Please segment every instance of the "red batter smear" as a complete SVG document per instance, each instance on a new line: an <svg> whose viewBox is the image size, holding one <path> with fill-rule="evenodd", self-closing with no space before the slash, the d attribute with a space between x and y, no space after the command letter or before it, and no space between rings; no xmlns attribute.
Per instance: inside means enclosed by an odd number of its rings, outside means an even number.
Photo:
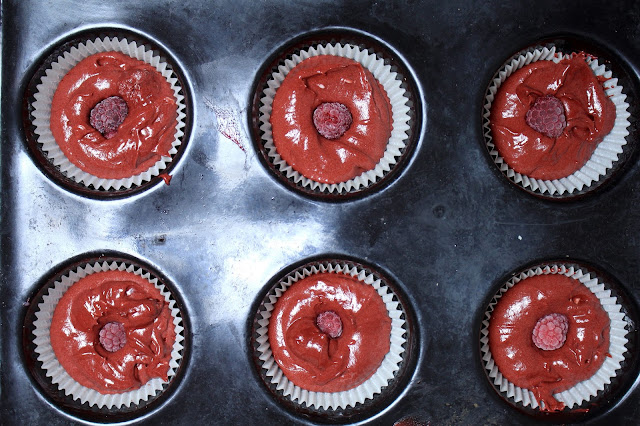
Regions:
<svg viewBox="0 0 640 426"><path fill-rule="evenodd" d="M164 298L156 288L144 278L129 272L116 270L91 274L72 285L62 297L55 309L50 330L51 344L57 359L68 374L80 384L104 394L121 393L137 389L153 378L159 377L166 381L172 349L176 335L170 310ZM113 329L113 323L122 324L126 335L123 342L120 338L115 347L112 341L107 342L104 330L108 330L117 335L119 327Z"/></svg>
<svg viewBox="0 0 640 426"><path fill-rule="evenodd" d="M166 173L162 173L158 175L160 176L159 177L163 179L163 180L166 185L170 185L170 182L172 178L172 176Z"/></svg>
<svg viewBox="0 0 640 426"><path fill-rule="evenodd" d="M163 156L168 156L175 138L177 111L174 93L166 79L151 65L117 52L106 52L89 56L80 62L66 74L56 89L51 108L50 128L57 143L69 161L82 170L94 176L107 179L121 179L139 174L149 169ZM91 111L102 101L113 96L121 97L126 103L128 114L114 132L103 135L90 124Z"/></svg>
<svg viewBox="0 0 640 426"><path fill-rule="evenodd" d="M556 400L552 395L564 391L593 376L602 364L609 348L609 318L597 298L588 288L578 281L559 274L533 276L518 283L504 294L498 301L491 315L489 330L489 344L491 353L499 370L507 380L515 385L533 392L543 411L563 410L564 404ZM542 350L534 345L532 333L539 319L549 314L562 314L568 319L568 329L565 342L558 350Z"/></svg>
<svg viewBox="0 0 640 426"><path fill-rule="evenodd" d="M328 392L338 392L354 388L370 378L381 364L390 347L391 321L384 303L374 288L348 275L335 273L319 273L296 282L278 299L270 320L268 336L274 358L288 379L296 385L309 391ZM317 326L317 315L330 311L339 316L342 327L340 335L332 338Z"/></svg>
<svg viewBox="0 0 640 426"><path fill-rule="evenodd" d="M605 93L601 81L593 72L585 61L586 54L577 54L570 58L562 60L557 64L551 61L542 60L530 64L514 72L499 88L492 106L490 118L493 139L497 150L511 168L517 172L536 179L551 180L567 177L577 171L589 160L597 146L613 127L616 115L615 106ZM526 123L526 115L538 98L549 95L558 99L563 105L566 118L566 125L558 137L551 137L535 130Z"/></svg>
<svg viewBox="0 0 640 426"><path fill-rule="evenodd" d="M276 92L272 106L271 121L273 142L279 155L300 174L314 181L330 184L344 182L374 168L385 152L392 129L392 111L389 99L384 89L370 72L351 59L328 55L307 58L290 71ZM313 120L314 110L323 103L339 103L345 105L352 117L352 122L344 134L335 139L328 139L317 132Z"/></svg>
<svg viewBox="0 0 640 426"><path fill-rule="evenodd" d="M424 421L415 417L406 417L397 421L392 425L395 426L430 426L431 424L430 422Z"/></svg>
<svg viewBox="0 0 640 426"><path fill-rule="evenodd" d="M217 125L218 131L224 136L233 142L246 154L246 150L243 144L242 144L238 125L237 121L232 111L210 105L216 115Z"/></svg>

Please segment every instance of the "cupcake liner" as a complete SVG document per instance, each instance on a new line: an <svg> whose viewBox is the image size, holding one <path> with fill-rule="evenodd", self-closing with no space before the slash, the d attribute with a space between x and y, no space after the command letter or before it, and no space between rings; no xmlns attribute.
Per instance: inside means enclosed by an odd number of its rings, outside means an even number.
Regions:
<svg viewBox="0 0 640 426"><path fill-rule="evenodd" d="M486 145L496 165L511 181L531 191L552 196L568 194L587 189L600 180L620 157L627 142L625 138L629 133L629 105L626 101L626 95L622 93L622 87L609 69L595 58L588 57L587 62L596 76L601 76L606 79L602 84L607 94L615 106L616 110L616 117L613 129L598 145L589 160L579 170L568 176L560 179L548 180L537 179L518 173L510 167L500 155L493 142L490 121L491 107L500 86L515 71L533 62L541 60L548 60L558 63L563 59L570 58L572 54L565 54L556 51L556 46L548 47L538 47L517 55L503 66L494 76L486 92L483 113L483 128Z"/></svg>
<svg viewBox="0 0 640 426"><path fill-rule="evenodd" d="M365 188L381 179L397 162L396 158L402 155L402 150L407 146L410 116L407 104L409 100L406 90L401 87L401 81L396 78L398 74L392 71L390 65L385 65L384 60L367 50L354 45L337 43L339 44L316 45L291 56L285 60L271 76L267 83L267 88L262 92L259 121L262 134L262 140L268 156L280 172L300 186L312 190L337 194L343 194ZM278 153L273 142L270 118L274 96L287 74L302 61L311 57L322 55L332 55L348 58L359 62L364 68L368 69L384 88L391 103L393 120L393 129L386 149L383 156L373 169L345 182L333 184L320 183L303 176L284 161Z"/></svg>
<svg viewBox="0 0 640 426"><path fill-rule="evenodd" d="M161 58L143 45L139 45L134 41L130 42L125 38L106 37L83 42L60 55L45 72L34 96L32 117L38 142L49 161L55 166L66 176L87 187L91 185L97 189L110 190L128 189L149 181L154 177L160 174L172 160L172 156L176 154L184 136L185 118L184 96L179 93L181 87L174 73ZM94 176L84 171L69 161L60 148L54 138L50 129L50 117L52 100L58 85L65 75L77 64L82 60L94 54L109 51L116 51L122 53L151 65L166 79L174 93L177 109L177 121L172 149L167 153L171 156L163 156L149 169L137 175L121 179L105 179Z"/></svg>
<svg viewBox="0 0 640 426"><path fill-rule="evenodd" d="M47 377L51 377L53 383L67 395L71 395L74 400L79 400L83 405L86 401L90 406L97 405L99 409L105 406L109 408L136 405L156 395L176 374L182 356L183 328L180 324L182 320L175 301L165 286L149 273L144 271L140 268L121 262L108 262L104 261L86 264L73 270L54 283L39 305L35 315L37 319L34 321L35 351L38 355L37 360L41 362ZM82 278L94 273L109 270L127 271L145 278L157 288L168 303L171 310L176 337L171 354L167 382L159 378L152 379L138 389L116 394L102 394L95 390L81 385L72 378L60 364L51 346L50 329L53 314L58 303L68 289Z"/></svg>
<svg viewBox="0 0 640 426"><path fill-rule="evenodd" d="M608 354L599 370L590 378L579 383L567 390L553 395L555 399L562 402L570 409L594 397L608 385L621 367L621 363L627 350L625 346L628 343L625 316L621 311L622 307L617 301L616 297L611 295L611 291L605 283L593 273L571 265L555 264L536 266L520 273L509 280L500 289L494 297L489 305L482 323L481 334L481 346L482 360L489 377L500 392L506 393L506 397L534 409L539 407L538 401L530 390L521 388L508 381L500 372L494 362L489 346L489 326L491 315L495 306L502 295L519 282L535 275L550 274L561 274L573 279L577 280L587 287L600 301L610 320L610 343Z"/></svg>
<svg viewBox="0 0 640 426"><path fill-rule="evenodd" d="M404 357L406 337L407 330L406 322L402 317L403 311L399 301L393 300L394 292L372 273L368 272L361 268L346 262L326 262L300 268L284 277L268 294L268 302L264 302L259 310L257 320L257 345L258 358L262 363L260 367L266 371L267 380L276 385L276 390L282 390L284 396L300 404L304 404L308 407L331 409L354 407L359 403L364 403L366 399L373 399L375 395L381 393L383 387L387 386L399 369ZM318 273L340 273L354 277L363 283L374 287L384 302L391 320L390 349L375 373L367 381L352 389L339 392L316 392L305 390L289 381L274 359L268 337L268 331L271 314L278 299L291 285L299 280Z"/></svg>

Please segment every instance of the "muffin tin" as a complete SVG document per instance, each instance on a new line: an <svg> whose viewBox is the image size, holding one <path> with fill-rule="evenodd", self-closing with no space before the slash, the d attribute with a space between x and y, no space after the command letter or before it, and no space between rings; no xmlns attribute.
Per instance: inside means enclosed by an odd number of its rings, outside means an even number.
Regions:
<svg viewBox="0 0 640 426"><path fill-rule="evenodd" d="M562 418L515 407L490 385L482 361L479 341L482 319L492 296L514 271L550 260L585 264L613 280L629 309L629 343L638 347L637 308L640 301L640 238L638 140L640 45L640 5L626 0L605 8L593 0L581 6L542 1L533 13L526 4L491 1L475 6L430 1L393 3L361 1L299 5L293 2L225 2L215 7L201 0L180 4L160 0L134 4L126 2L12 0L2 3L2 143L0 147L1 254L0 296L2 312L0 419L8 424L67 424L72 418L94 423L127 421L176 423L215 422L224 424L341 423L391 424L402 419L435 424L524 424L551 421L633 424L640 415L639 360L635 354L624 361L619 380L591 406ZM171 164L169 186L155 178L148 186L122 194L97 195L60 180L39 158L30 138L29 102L32 80L54 51L87 34L125 33L146 42L165 57L180 77L188 111L184 142ZM413 109L411 143L398 164L380 184L345 199L301 192L275 174L259 145L255 98L267 73L289 49L312 39L370 41L397 67L411 93ZM277 277L311 261L346 258L378 271L391 283L405 310L410 328L409 359L382 397L337 415L303 409L287 403L264 383L254 362L253 332L256 312ZM603 186L562 202L526 193L502 176L486 148L482 124L483 97L493 75L513 53L546 39L599 47L624 75L631 123L624 160ZM79 261L115 257L141 264L168 284L182 311L186 342L180 370L163 393L147 405L120 413L83 406L61 395L40 376L30 348L30 317L49 280Z"/></svg>

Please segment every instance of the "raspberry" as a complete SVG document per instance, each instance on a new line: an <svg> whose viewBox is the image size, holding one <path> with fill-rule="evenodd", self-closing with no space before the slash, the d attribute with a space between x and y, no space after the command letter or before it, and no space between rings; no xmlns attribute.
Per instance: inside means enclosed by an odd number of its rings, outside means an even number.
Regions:
<svg viewBox="0 0 640 426"><path fill-rule="evenodd" d="M342 136L349 128L352 122L352 116L348 108L340 103L334 102L332 103L322 103L316 108L313 114L313 119L314 125L319 134L328 139L336 139Z"/></svg>
<svg viewBox="0 0 640 426"><path fill-rule="evenodd" d="M320 331L328 335L329 337L334 339L340 337L342 333L342 324L341 320L339 316L336 312L332 311L325 311L317 315L316 319L316 323Z"/></svg>
<svg viewBox="0 0 640 426"><path fill-rule="evenodd" d="M128 114L128 108L126 103L120 96L112 96L105 99L95 105L90 114L90 124L106 138L109 139L115 135L119 126L123 123Z"/></svg>
<svg viewBox="0 0 640 426"><path fill-rule="evenodd" d="M534 344L539 348L543 350L554 350L562 347L566 339L568 328L568 320L566 316L561 314L553 313L540 318L536 324L533 331L532 336Z"/></svg>
<svg viewBox="0 0 640 426"><path fill-rule="evenodd" d="M525 120L528 125L535 130L551 138L556 138L560 136L566 126L566 121L564 107L561 101L552 95L547 95L542 97L538 97L534 103L526 114Z"/></svg>
<svg viewBox="0 0 640 426"><path fill-rule="evenodd" d="M103 348L109 352L115 352L124 347L126 343L126 332L123 324L118 322L109 322L103 326L99 333L99 341Z"/></svg>

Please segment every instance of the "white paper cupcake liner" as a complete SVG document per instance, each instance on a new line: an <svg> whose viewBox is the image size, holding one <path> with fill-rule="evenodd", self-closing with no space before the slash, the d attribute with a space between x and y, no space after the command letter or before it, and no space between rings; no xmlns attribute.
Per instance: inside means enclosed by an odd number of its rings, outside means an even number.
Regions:
<svg viewBox="0 0 640 426"><path fill-rule="evenodd" d="M563 403L570 408L578 406L594 397L607 386L616 375L616 371L621 368L621 363L624 359L624 354L627 350L625 346L628 342L626 329L625 314L621 312L622 306L617 302L617 298L611 295L611 290L593 273L574 266L559 264L552 264L535 267L525 271L510 279L498 292L489 305L482 323L481 334L481 343L482 361L490 379L499 391L506 393L506 397L517 403L521 403L534 409L538 408L539 404L532 391L518 387L503 377L492 357L489 346L489 326L491 315L495 306L502 295L519 282L535 275L550 274L560 274L579 281L589 289L599 300L610 319L610 343L608 354L599 370L590 378L579 383L567 390L553 395L555 399Z"/></svg>
<svg viewBox="0 0 640 426"><path fill-rule="evenodd" d="M622 93L622 87L618 83L618 79L594 58L588 57L587 62L595 75L603 77L607 80L602 83L606 93L616 107L616 116L613 129L598 145L590 158L584 166L569 176L560 179L548 180L537 179L518 173L509 166L500 154L493 143L490 119L491 107L500 86L512 73L529 64L541 60L549 60L557 63L571 55L557 52L555 46L548 48L536 48L516 56L505 64L495 75L487 90L483 111L483 128L486 145L496 165L510 180L526 189L543 194L556 195L570 194L588 188L601 179L619 158L627 142L625 138L629 133L628 129L630 125L628 109L629 105L626 101L626 95Z"/></svg>
<svg viewBox="0 0 640 426"><path fill-rule="evenodd" d="M160 378L154 378L136 390L115 394L102 394L95 390L84 386L74 380L65 370L59 362L51 346L50 329L53 314L58 303L68 289L81 279L96 272L117 270L130 272L145 278L157 288L168 303L171 310L176 337L172 350L168 373L168 380L175 376L182 356L180 352L183 348L182 342L184 341L182 322L179 310L169 291L155 277L132 265L117 261L108 262L104 261L84 265L73 270L54 283L38 306L34 330L37 360L43 363L42 367L55 385L67 395L71 395L74 400L79 400L83 405L86 401L90 406L113 408L130 407L155 396L157 392L162 391L165 382Z"/></svg>
<svg viewBox="0 0 640 426"><path fill-rule="evenodd" d="M397 73L392 71L390 65L384 65L384 59L379 58L368 50L348 44L328 44L314 46L293 55L284 61L284 65L280 65L277 71L273 72L261 99L260 115L259 120L262 133L262 141L269 157L280 172L300 186L316 191L338 194L343 194L365 188L381 179L397 162L397 157L402 156L402 150L407 146L410 116L410 109L407 105L409 98L405 89L401 88L401 81L397 79ZM330 55L348 58L360 63L364 68L368 69L384 88L391 103L393 122L393 129L386 149L383 156L373 169L345 182L330 184L317 182L303 176L284 161L277 151L272 138L272 130L270 120L274 96L287 74L302 61L311 57L321 55Z"/></svg>
<svg viewBox="0 0 640 426"><path fill-rule="evenodd" d="M134 41L130 42L125 38L121 39L106 37L102 39L98 38L81 43L58 57L45 72L34 96L32 116L38 143L42 145L42 150L51 163L58 168L66 176L87 187L91 185L96 189L111 190L128 189L149 181L154 177L160 174L172 160L182 142L183 132L185 125L185 111L184 97L179 93L181 87L173 71L152 51ZM50 117L52 100L58 85L65 75L82 60L94 54L109 51L116 51L122 53L151 65L166 79L174 93L177 110L177 122L172 147L167 156L163 156L149 169L137 175L121 179L105 179L94 176L82 170L69 161L60 148L54 138L50 129Z"/></svg>
<svg viewBox="0 0 640 426"><path fill-rule="evenodd" d="M355 407L357 403L364 403L366 399L371 399L383 389L394 377L394 373L399 370L404 354L405 336L407 332L405 320L401 318L403 311L399 301L393 300L394 294L392 290L372 274L347 262L327 262L316 265L308 266L290 273L271 290L268 296L268 302L263 303L259 310L257 336L256 341L258 345L259 359L262 363L261 367L272 384L276 384L276 390L282 390L284 396L300 404L304 404L308 407L331 409L346 408L350 406ZM274 359L269 341L268 331L271 314L278 299L292 284L304 278L319 273L340 273L352 276L365 284L373 286L384 302L391 320L390 350L384 358L382 363L372 377L353 389L339 392L316 392L305 390L289 381Z"/></svg>

